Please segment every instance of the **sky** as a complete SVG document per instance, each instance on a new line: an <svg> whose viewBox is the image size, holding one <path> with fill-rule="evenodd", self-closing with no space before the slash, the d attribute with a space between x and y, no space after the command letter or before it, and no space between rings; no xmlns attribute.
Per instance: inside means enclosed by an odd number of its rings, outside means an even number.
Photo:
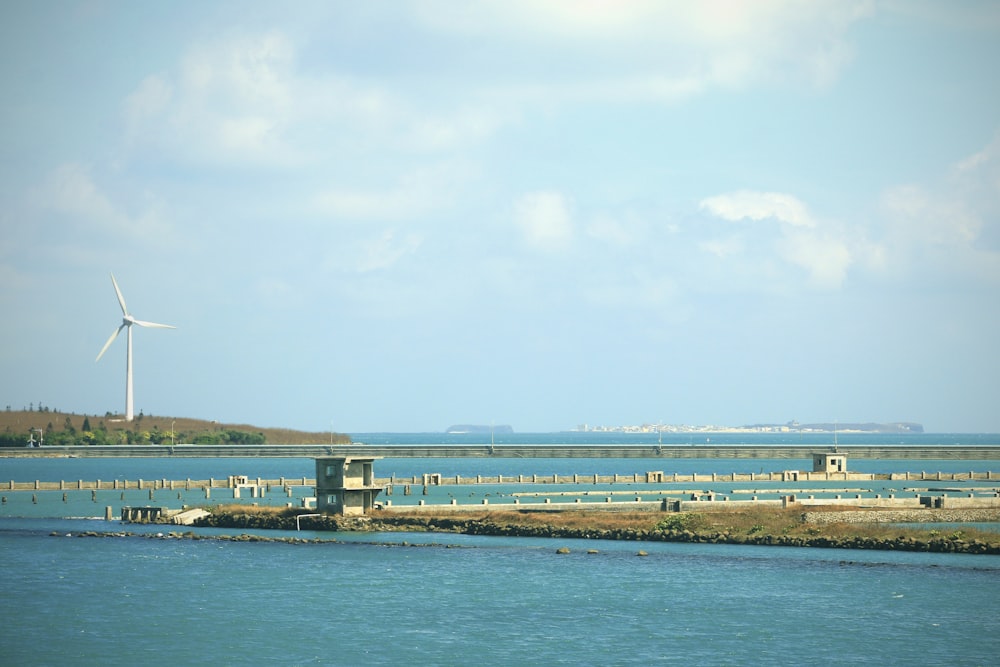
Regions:
<svg viewBox="0 0 1000 667"><path fill-rule="evenodd" d="M928 432L1000 432L1000 32L1000 5L994 2L781 1L405 0L394 2L8 2L0 6L0 405L99 414L124 412L126 340L121 336L97 363L94 358L122 318L110 277L113 272L133 317L178 328L134 330L135 412L307 430L433 432L457 423L508 424L521 433L643 423L734 425L797 422L920 422Z"/></svg>

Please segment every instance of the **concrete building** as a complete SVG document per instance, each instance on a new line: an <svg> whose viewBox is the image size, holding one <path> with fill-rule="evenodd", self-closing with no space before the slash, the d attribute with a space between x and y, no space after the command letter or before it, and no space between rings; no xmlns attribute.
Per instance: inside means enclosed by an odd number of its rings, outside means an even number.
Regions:
<svg viewBox="0 0 1000 667"><path fill-rule="evenodd" d="M381 486L376 485L373 470L373 463L376 457L325 457L316 459L316 488L317 510L348 516L365 515L373 509L376 496L383 490Z"/></svg>
<svg viewBox="0 0 1000 667"><path fill-rule="evenodd" d="M812 455L813 461L813 472L828 472L843 473L847 472L846 455L841 453L828 453L815 453Z"/></svg>

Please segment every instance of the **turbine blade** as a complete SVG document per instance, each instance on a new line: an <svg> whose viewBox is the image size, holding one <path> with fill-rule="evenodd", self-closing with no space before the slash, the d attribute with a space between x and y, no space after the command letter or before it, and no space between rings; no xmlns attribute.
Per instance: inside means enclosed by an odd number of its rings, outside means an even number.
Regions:
<svg viewBox="0 0 1000 667"><path fill-rule="evenodd" d="M145 321L133 320L133 323L142 327L161 328L176 329L176 327L171 325L162 324Z"/></svg>
<svg viewBox="0 0 1000 667"><path fill-rule="evenodd" d="M127 325L123 323L123 324L118 327L111 335L100 351L95 360L95 362L98 361L116 338L123 328Z"/></svg>
<svg viewBox="0 0 1000 667"><path fill-rule="evenodd" d="M123 315L128 316L126 304L124 298L114 277L112 272L111 277L114 287Z"/></svg>

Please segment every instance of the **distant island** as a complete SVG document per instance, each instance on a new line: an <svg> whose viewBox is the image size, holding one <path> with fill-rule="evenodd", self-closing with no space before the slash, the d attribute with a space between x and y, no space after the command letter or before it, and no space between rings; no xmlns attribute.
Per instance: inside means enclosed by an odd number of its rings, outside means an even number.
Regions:
<svg viewBox="0 0 1000 667"><path fill-rule="evenodd" d="M489 425L467 424L458 424L450 426L446 429L445 433L452 434L468 434L472 433L477 434L488 433L501 434L499 433L509 434L514 432L510 425Z"/></svg>

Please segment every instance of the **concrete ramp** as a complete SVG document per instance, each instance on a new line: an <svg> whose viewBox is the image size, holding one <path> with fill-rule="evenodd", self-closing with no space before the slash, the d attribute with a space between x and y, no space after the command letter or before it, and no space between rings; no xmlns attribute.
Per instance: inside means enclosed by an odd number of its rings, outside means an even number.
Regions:
<svg viewBox="0 0 1000 667"><path fill-rule="evenodd" d="M183 511L172 516L171 515L170 522L176 525L192 525L196 520L209 515L209 512L203 509L197 508Z"/></svg>

